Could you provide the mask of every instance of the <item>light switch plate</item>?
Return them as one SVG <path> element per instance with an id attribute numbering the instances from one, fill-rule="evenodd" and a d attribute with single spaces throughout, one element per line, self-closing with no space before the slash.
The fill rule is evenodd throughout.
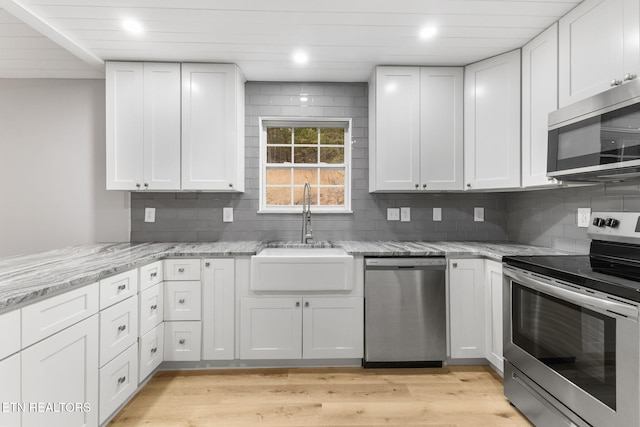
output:
<path id="1" fill-rule="evenodd" d="M 145 208 L 145 211 L 144 222 L 153 223 L 155 222 L 155 214 L 156 209 L 154 208 Z"/>
<path id="2" fill-rule="evenodd" d="M 387 220 L 390 221 L 399 221 L 400 219 L 400 209 L 398 208 L 387 208 Z"/>
<path id="3" fill-rule="evenodd" d="M 477 222 L 484 222 L 484 208 L 482 207 L 475 207 L 474 210 L 474 221 Z"/>
<path id="4" fill-rule="evenodd" d="M 233 208 L 231 207 L 223 207 L 223 222 L 233 222 Z"/>
<path id="5" fill-rule="evenodd" d="M 589 208 L 578 208 L 577 215 L 577 227 L 584 228 L 588 228 L 590 220 L 591 213 L 591 209 Z"/>
<path id="6" fill-rule="evenodd" d="M 410 216 L 410 207 L 401 207 L 400 210 L 400 218 L 401 222 L 409 222 L 411 221 Z"/>
<path id="7" fill-rule="evenodd" d="M 442 208 L 433 208 L 433 221 L 442 221 Z"/>

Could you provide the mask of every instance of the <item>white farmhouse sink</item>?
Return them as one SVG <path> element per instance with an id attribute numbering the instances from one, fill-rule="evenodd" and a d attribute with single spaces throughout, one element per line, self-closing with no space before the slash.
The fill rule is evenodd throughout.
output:
<path id="1" fill-rule="evenodd" d="M 266 248 L 251 257 L 251 290 L 258 291 L 350 291 L 353 286 L 353 257 L 340 248 L 282 247 L 284 248 Z"/>

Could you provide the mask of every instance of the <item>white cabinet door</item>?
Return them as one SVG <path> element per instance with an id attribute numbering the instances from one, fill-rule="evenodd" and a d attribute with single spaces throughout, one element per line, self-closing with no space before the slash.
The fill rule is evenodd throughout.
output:
<path id="1" fill-rule="evenodd" d="M 369 144 L 370 191 L 400 191 L 415 190 L 420 187 L 420 69 L 416 67 L 377 67 L 370 85 Z"/>
<path id="2" fill-rule="evenodd" d="M 503 354 L 503 341 L 502 290 L 503 286 L 502 263 L 485 259 L 485 276 L 486 290 L 485 294 L 486 328 L 486 358 L 490 362 L 502 373 L 504 369 Z"/>
<path id="3" fill-rule="evenodd" d="M 230 64 L 182 64 L 182 189 L 190 190 L 244 191 L 244 79 L 237 66 Z"/>
<path id="4" fill-rule="evenodd" d="M 0 404 L 4 406 L 0 412 L 0 427 L 13 427 L 20 426 L 21 413 L 15 405 L 23 402 L 21 398 L 21 377 L 20 354 L 16 354 L 3 360 L 0 360 Z"/>
<path id="5" fill-rule="evenodd" d="M 556 23 L 522 48 L 522 187 L 557 186 L 557 181 L 546 176 L 547 170 L 548 124 L 548 114 L 558 109 L 558 47 L 557 24 Z"/>
<path id="6" fill-rule="evenodd" d="M 102 367 L 112 359 L 137 341 L 139 332 L 138 325 L 139 316 L 138 313 L 138 294 L 128 299 L 110 307 L 100 312 L 100 366 Z"/>
<path id="7" fill-rule="evenodd" d="M 517 188 L 520 184 L 520 50 L 516 50 L 469 65 L 465 69 L 465 137 L 464 150 L 466 187 L 471 190 Z"/>
<path id="8" fill-rule="evenodd" d="M 67 427 L 80 426 L 89 427 L 98 425 L 98 379 L 99 375 L 98 364 L 98 316 L 95 315 L 21 351 L 22 374 L 22 401 L 47 403 L 60 402 L 75 402 L 86 404 L 85 409 L 71 412 L 27 412 L 22 415 L 22 426 L 54 426 Z"/>
<path id="9" fill-rule="evenodd" d="M 302 318 L 301 299 L 293 297 L 273 298 L 266 297 L 262 298 L 242 298 L 240 304 L 240 359 L 300 359 L 302 355 Z"/>
<path id="10" fill-rule="evenodd" d="M 315 297 L 303 299 L 303 359 L 357 358 L 363 358 L 364 325 L 363 298 L 359 297 Z"/>
<path id="11" fill-rule="evenodd" d="M 164 323 L 161 323 L 140 338 L 139 351 L 140 351 L 139 360 L 139 383 L 142 383 L 160 364 L 163 360 L 164 346 Z"/>
<path id="12" fill-rule="evenodd" d="M 180 162 L 181 144 L 181 77 L 180 63 L 144 63 L 144 161 L 143 165 L 144 175 L 144 181 L 143 186 L 151 190 L 180 190 L 181 166 Z"/>
<path id="13" fill-rule="evenodd" d="M 227 259 L 205 259 L 203 270 L 203 285 L 202 294 L 203 302 L 202 325 L 203 333 L 202 342 L 203 360 L 233 360 L 235 353 L 234 349 L 235 343 L 235 260 L 227 257 Z"/>
<path id="14" fill-rule="evenodd" d="M 420 182 L 420 190 L 463 190 L 463 69 L 458 67 L 426 67 L 421 69 L 420 88 L 420 161 L 421 165 Z"/>
<path id="15" fill-rule="evenodd" d="M 106 150 L 107 190 L 135 190 L 140 188 L 144 181 L 143 164 L 144 150 L 143 145 L 144 131 L 142 126 L 144 115 L 144 79 L 143 64 L 138 62 L 133 63 L 125 62 L 107 62 L 105 68 L 106 90 Z"/>
<path id="16" fill-rule="evenodd" d="M 106 80 L 106 135 L 107 157 L 107 190 L 180 190 L 180 180 L 181 112 L 180 63 L 107 62 L 105 70 Z"/>
<path id="17" fill-rule="evenodd" d="M 485 358 L 485 290 L 484 259 L 449 259 L 450 319 L 450 330 L 451 358 Z"/>
<path id="18" fill-rule="evenodd" d="M 138 384 L 138 345 L 135 343 L 117 356 L 106 365 L 100 369 L 100 411 L 100 424 L 104 423 L 108 418 L 121 405 L 136 391 Z"/>
<path id="19" fill-rule="evenodd" d="M 164 287 L 164 321 L 197 321 L 201 320 L 202 306 L 201 290 L 202 286 L 200 280 L 196 281 L 168 281 L 163 283 Z"/>
<path id="20" fill-rule="evenodd" d="M 139 310 L 140 320 L 139 324 L 140 336 L 144 335 L 151 330 L 164 321 L 164 296 L 163 283 L 159 283 L 140 292 L 140 303 Z"/>
<path id="21" fill-rule="evenodd" d="M 201 335 L 202 329 L 200 321 L 170 321 L 164 323 L 164 352 L 163 356 L 165 361 L 197 361 L 201 360 Z"/>
<path id="22" fill-rule="evenodd" d="M 622 80 L 626 73 L 640 74 L 640 50 L 638 46 L 640 15 L 640 3 L 636 0 L 586 0 L 559 20 L 559 105 L 562 107 L 608 89 L 613 80 Z"/>

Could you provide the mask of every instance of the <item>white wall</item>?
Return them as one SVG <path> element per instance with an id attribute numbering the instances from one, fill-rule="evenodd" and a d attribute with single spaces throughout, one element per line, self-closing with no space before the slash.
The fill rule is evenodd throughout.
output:
<path id="1" fill-rule="evenodd" d="M 32 253 L 72 245 L 101 242 L 130 241 L 130 198 L 127 192 L 106 192 L 105 187 L 105 113 L 104 80 L 16 79 L 0 79 L 0 256 Z"/>

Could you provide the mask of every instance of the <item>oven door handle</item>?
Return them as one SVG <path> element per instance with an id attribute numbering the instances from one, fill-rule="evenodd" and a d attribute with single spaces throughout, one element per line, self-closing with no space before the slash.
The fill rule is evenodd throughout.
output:
<path id="1" fill-rule="evenodd" d="M 636 320 L 638 319 L 638 308 L 635 306 L 579 293 L 539 280 L 523 274 L 506 266 L 503 269 L 503 274 L 530 288 L 559 298 L 579 305 L 592 307 Z"/>

